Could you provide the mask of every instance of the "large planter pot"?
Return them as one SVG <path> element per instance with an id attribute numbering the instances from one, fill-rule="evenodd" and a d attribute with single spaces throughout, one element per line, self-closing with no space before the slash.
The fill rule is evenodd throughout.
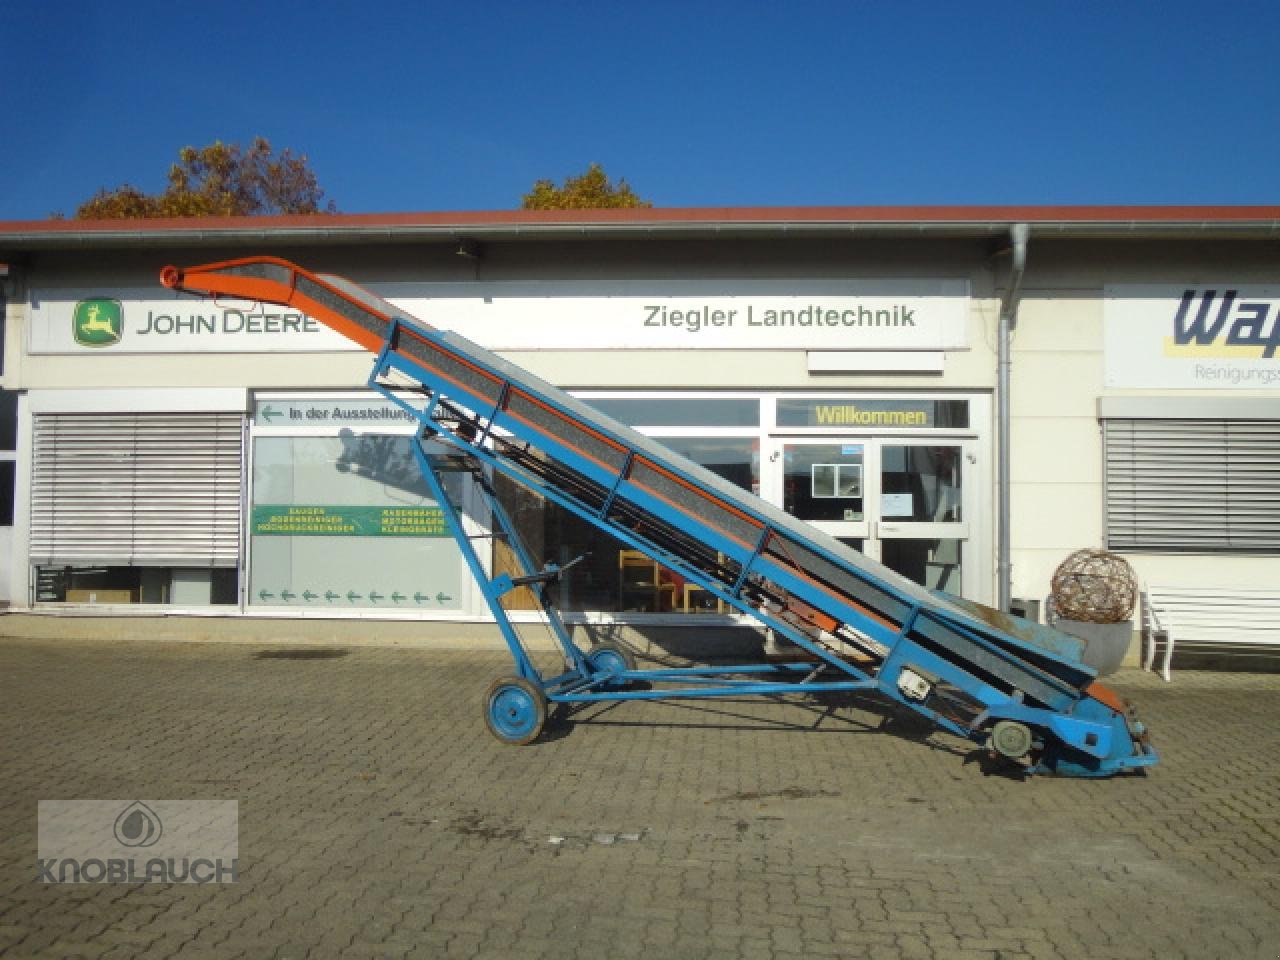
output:
<path id="1" fill-rule="evenodd" d="M 1053 624 L 1056 629 L 1085 641 L 1085 647 L 1082 657 L 1083 662 L 1103 676 L 1113 673 L 1121 666 L 1129 649 L 1133 635 L 1133 624 L 1131 620 L 1105 624 L 1067 619 L 1059 619 Z"/>

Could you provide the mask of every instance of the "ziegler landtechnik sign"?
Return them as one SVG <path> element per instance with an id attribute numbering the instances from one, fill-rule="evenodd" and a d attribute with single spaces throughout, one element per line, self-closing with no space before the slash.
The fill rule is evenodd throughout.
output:
<path id="1" fill-rule="evenodd" d="M 670 349 L 936 350 L 965 347 L 968 304 L 967 280 L 903 278 L 890 280 L 666 281 L 660 289 L 634 290 L 623 282 L 606 291 L 601 284 L 492 283 L 488 284 L 398 284 L 375 287 L 375 292 L 433 326 L 453 330 L 492 350 Z M 289 308 L 240 301 L 169 298 L 150 291 L 63 290 L 33 297 L 29 341 L 31 354 L 337 351 L 362 349 L 317 321 Z"/>

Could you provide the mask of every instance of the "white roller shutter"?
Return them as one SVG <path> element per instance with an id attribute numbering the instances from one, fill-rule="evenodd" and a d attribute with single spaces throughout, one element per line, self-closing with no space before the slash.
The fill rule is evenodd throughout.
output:
<path id="1" fill-rule="evenodd" d="M 31 562 L 40 565 L 72 565 L 214 567 L 237 566 L 239 554 L 243 415 L 226 413 L 122 414 L 45 414 L 34 416 L 31 530 Z"/>
<path id="2" fill-rule="evenodd" d="M 1107 540 L 1110 550 L 1126 551 L 1214 553 L 1280 553 L 1280 422 L 1273 420 L 1145 419 L 1104 419 Z"/>

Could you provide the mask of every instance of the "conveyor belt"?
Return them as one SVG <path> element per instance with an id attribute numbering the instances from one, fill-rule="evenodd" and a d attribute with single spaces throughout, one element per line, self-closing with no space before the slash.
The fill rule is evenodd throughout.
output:
<path id="1" fill-rule="evenodd" d="M 506 474 L 669 566 L 740 611 L 795 640 L 820 660 L 943 724 L 975 739 L 1003 723 L 1006 745 L 1021 746 L 1020 730 L 1033 731 L 1045 765 L 1066 772 L 1100 775 L 1155 762 L 1141 727 L 1080 659 L 1081 642 L 1055 631 L 923 588 L 463 337 L 410 319 L 395 307 L 341 278 L 313 275 L 284 261 L 258 258 L 185 269 L 166 268 L 161 280 L 173 288 L 291 304 L 379 354 L 371 384 L 398 374 L 422 390 L 423 403 L 413 408 L 427 427 L 479 462 Z"/>

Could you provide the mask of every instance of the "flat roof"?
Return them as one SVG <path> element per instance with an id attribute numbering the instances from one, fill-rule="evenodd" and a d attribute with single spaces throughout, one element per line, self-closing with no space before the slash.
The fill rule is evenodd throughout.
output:
<path id="1" fill-rule="evenodd" d="M 0 251 L 148 246 L 165 242 L 196 246 L 266 240 L 299 244 L 452 240 L 502 240 L 589 237 L 755 236 L 760 237 L 936 234 L 977 237 L 1002 235 L 1015 223 L 1029 224 L 1033 236 L 1095 237 L 1197 236 L 1280 237 L 1280 205 L 1152 205 L 1004 206 L 956 205 L 942 206 L 738 207 L 650 208 L 530 211 L 517 210 L 161 219 L 0 221 Z"/>

